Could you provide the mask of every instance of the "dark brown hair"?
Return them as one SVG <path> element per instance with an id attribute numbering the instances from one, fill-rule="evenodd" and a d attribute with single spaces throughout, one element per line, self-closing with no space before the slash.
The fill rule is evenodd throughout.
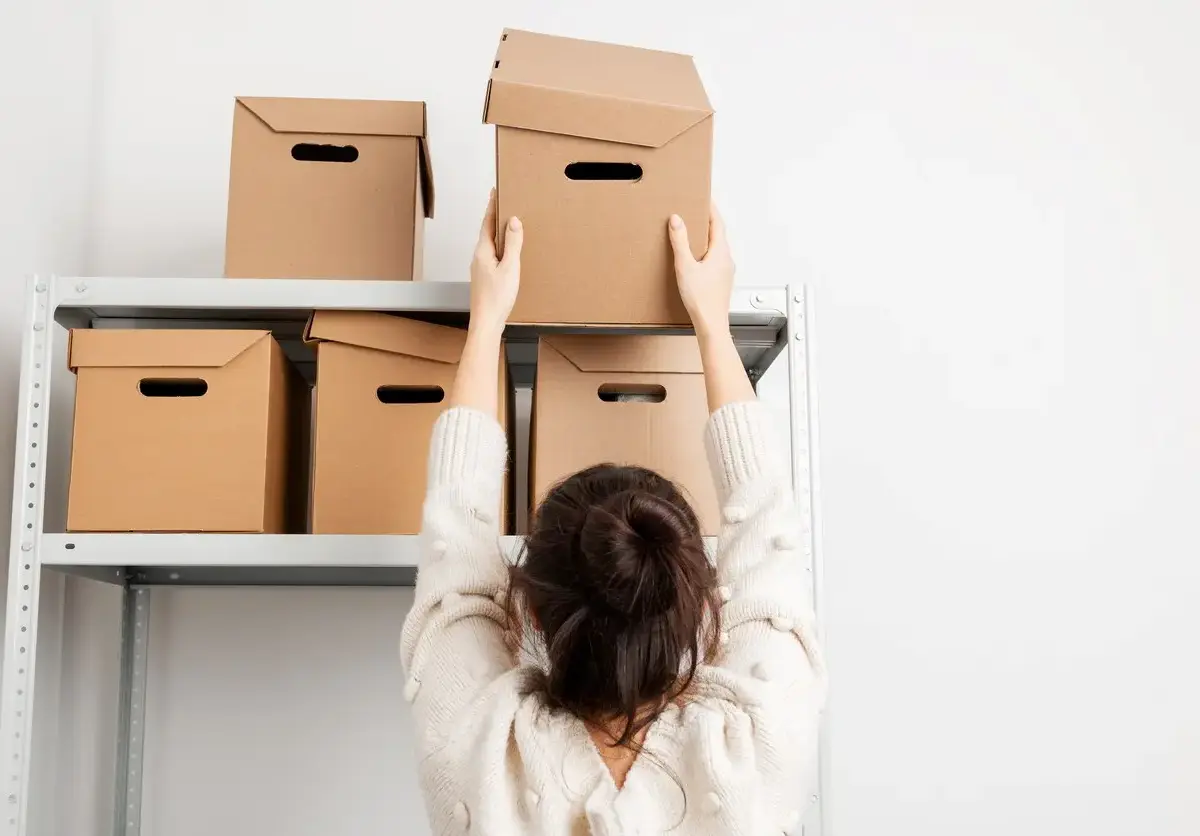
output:
<path id="1" fill-rule="evenodd" d="M 508 615 L 515 629 L 526 612 L 545 643 L 547 670 L 532 683 L 551 708 L 563 709 L 593 725 L 624 720 L 623 733 L 614 736 L 614 745 L 634 746 L 635 735 L 689 688 L 699 664 L 715 649 L 720 610 L 715 601 L 716 573 L 704 549 L 697 516 L 676 484 L 646 468 L 603 464 L 583 470 L 552 488 L 534 515 L 522 558 L 511 568 Z"/>

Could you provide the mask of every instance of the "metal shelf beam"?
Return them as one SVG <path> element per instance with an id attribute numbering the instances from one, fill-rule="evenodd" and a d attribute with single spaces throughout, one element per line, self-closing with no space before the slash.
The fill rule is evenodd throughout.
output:
<path id="1" fill-rule="evenodd" d="M 59 278 L 54 281 L 50 300 L 57 321 L 70 327 L 86 327 L 89 320 L 100 317 L 160 319 L 165 318 L 303 320 L 313 309 L 419 312 L 464 320 L 469 309 L 469 284 L 465 282 L 404 282 L 272 279 Z M 782 327 L 787 317 L 786 289 L 774 288 L 738 288 L 731 303 L 731 324 Z M 553 329 L 619 333 L 666 331 L 688 332 L 687 328 L 663 329 L 602 324 L 582 326 L 565 326 Z"/>
<path id="2" fill-rule="evenodd" d="M 43 534 L 41 566 L 115 584 L 229 586 L 269 585 L 290 586 L 334 585 L 347 586 L 412 586 L 415 582 L 421 538 L 415 535 L 189 534 L 90 533 L 86 534 Z M 523 536 L 502 536 L 500 545 L 511 561 L 519 553 Z M 715 538 L 705 538 L 710 551 L 715 548 Z"/>
<path id="3" fill-rule="evenodd" d="M 313 351 L 300 340 L 303 323 L 314 309 L 362 310 L 405 313 L 443 324 L 462 326 L 468 321 L 469 285 L 465 282 L 397 282 L 318 280 L 98 278 L 61 278 L 54 280 L 50 298 L 56 322 L 70 328 L 105 327 L 205 328 L 220 327 L 247 327 L 271 330 L 306 378 L 313 380 Z M 786 288 L 738 288 L 731 303 L 730 324 L 743 361 L 753 380 L 760 378 L 782 350 L 789 308 Z M 541 333 L 644 334 L 691 334 L 688 328 L 600 325 L 580 326 L 509 326 L 505 333 L 515 386 L 532 386 L 535 365 L 537 336 Z"/>

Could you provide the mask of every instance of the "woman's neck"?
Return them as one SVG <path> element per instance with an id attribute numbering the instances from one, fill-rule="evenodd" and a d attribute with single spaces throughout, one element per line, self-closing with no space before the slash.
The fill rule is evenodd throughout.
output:
<path id="1" fill-rule="evenodd" d="M 631 743 L 622 745 L 615 745 L 615 741 L 620 739 L 625 728 L 625 720 L 615 720 L 599 725 L 588 723 L 587 729 L 592 742 L 609 772 L 616 787 L 621 789 L 647 735 L 649 725 L 642 726 L 634 733 Z"/>

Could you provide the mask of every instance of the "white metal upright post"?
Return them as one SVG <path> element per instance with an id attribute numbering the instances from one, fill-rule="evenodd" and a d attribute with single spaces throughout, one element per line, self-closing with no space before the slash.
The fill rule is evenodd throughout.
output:
<path id="1" fill-rule="evenodd" d="M 148 663 L 151 589 L 144 586 L 130 586 L 125 589 L 123 603 L 121 661 L 118 712 L 118 757 L 115 775 L 116 785 L 113 836 L 140 836 L 141 821 Z"/>
<path id="2" fill-rule="evenodd" d="M 786 338 L 788 342 L 791 446 L 793 485 L 803 521 L 802 556 L 811 579 L 811 601 L 819 632 L 823 635 L 821 588 L 823 568 L 820 557 L 818 519 L 818 492 L 816 395 L 812 371 L 814 357 L 812 319 L 813 301 L 808 288 L 798 285 L 788 287 Z M 817 783 L 803 827 L 803 836 L 830 836 L 826 792 L 829 777 L 828 734 L 824 722 L 819 733 L 819 750 L 817 754 Z"/>
<path id="3" fill-rule="evenodd" d="M 53 280 L 35 279 L 27 299 L 23 326 L 10 551 L 9 576 L 0 716 L 0 733 L 3 737 L 4 768 L 3 811 L 0 826 L 2 836 L 26 836 L 29 812 L 34 696 L 38 626 L 39 589 L 42 569 L 37 557 L 42 530 L 45 464 L 46 417 L 49 411 L 49 373 L 52 355 L 51 306 L 48 300 Z"/>

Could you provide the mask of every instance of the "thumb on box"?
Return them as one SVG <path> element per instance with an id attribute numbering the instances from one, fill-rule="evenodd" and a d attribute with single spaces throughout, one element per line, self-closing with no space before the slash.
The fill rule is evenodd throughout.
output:
<path id="1" fill-rule="evenodd" d="M 504 252 L 502 263 L 516 261 L 520 258 L 524 234 L 523 226 L 519 218 L 514 216 L 507 222 L 504 240 Z"/>
<path id="2" fill-rule="evenodd" d="M 668 223 L 669 238 L 677 265 L 694 261 L 689 242 L 687 228 L 682 218 L 676 214 L 672 214 Z"/>

